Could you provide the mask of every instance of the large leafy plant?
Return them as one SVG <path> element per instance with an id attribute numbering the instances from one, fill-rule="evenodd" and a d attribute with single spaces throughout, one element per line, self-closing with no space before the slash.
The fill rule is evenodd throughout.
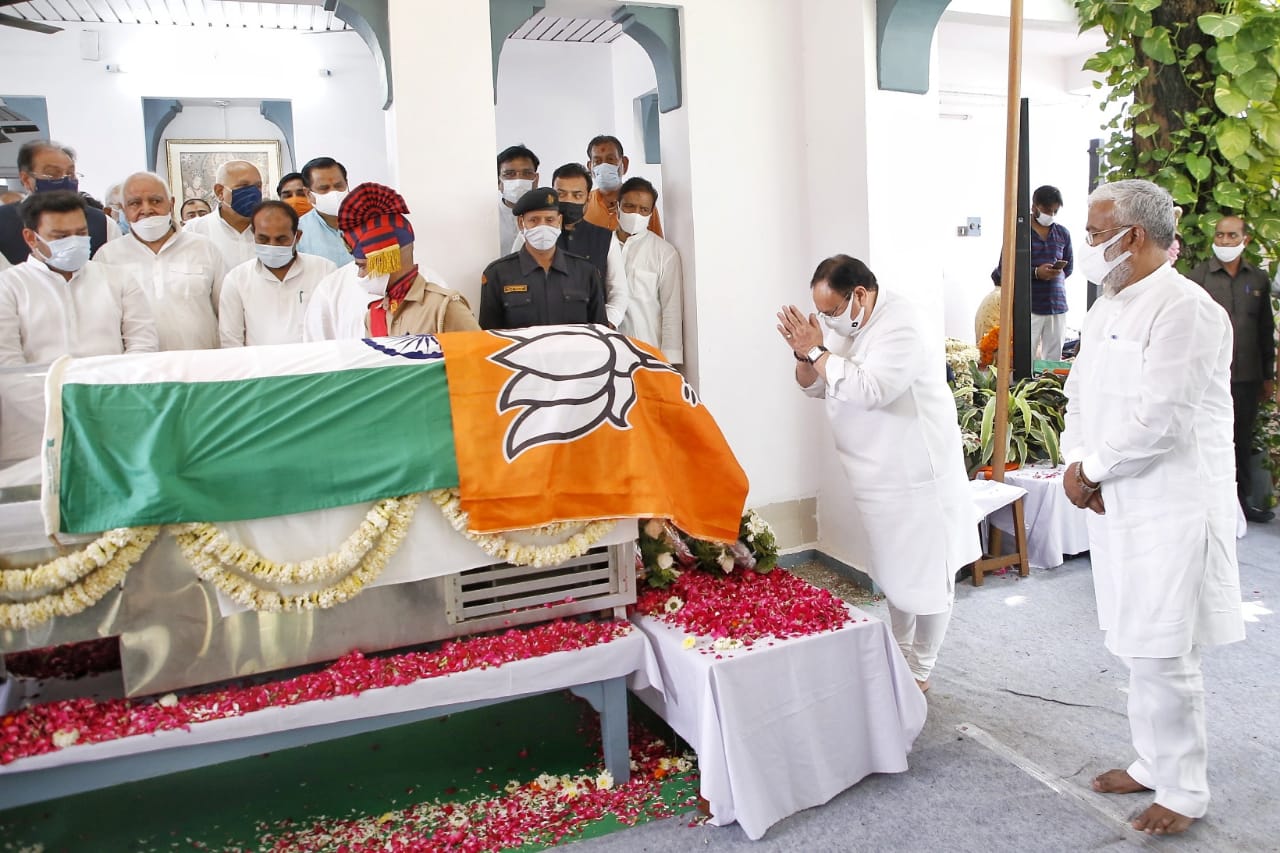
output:
<path id="1" fill-rule="evenodd" d="M 1104 74 L 1109 91 L 1102 109 L 1114 112 L 1102 153 L 1105 178 L 1145 177 L 1166 188 L 1184 211 L 1179 230 L 1188 248 L 1180 263 L 1184 268 L 1209 255 L 1215 223 L 1226 212 L 1244 216 L 1256 237 L 1248 252 L 1255 262 L 1280 240 L 1280 204 L 1275 189 L 1280 157 L 1280 10 L 1272 0 L 1074 0 L 1083 31 L 1099 26 L 1107 37 L 1107 48 L 1090 58 L 1083 68 Z"/>
<path id="2" fill-rule="evenodd" d="M 1064 426 L 1066 400 L 1061 379 L 1051 373 L 1020 380 L 1009 390 L 1009 424 L 1006 434 L 1006 460 L 1020 464 L 1042 460 L 1057 463 L 1061 460 L 1059 437 Z M 972 384 L 957 385 L 954 389 L 959 423 L 964 436 L 966 463 L 971 476 L 978 468 L 991 463 L 995 441 L 994 428 L 996 400 L 996 382 L 994 369 L 981 367 L 972 362 L 969 367 Z"/>

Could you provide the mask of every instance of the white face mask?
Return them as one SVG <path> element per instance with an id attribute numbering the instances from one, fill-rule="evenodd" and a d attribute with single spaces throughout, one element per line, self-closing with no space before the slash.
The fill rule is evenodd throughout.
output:
<path id="1" fill-rule="evenodd" d="M 540 251 L 550 250 L 556 243 L 561 233 L 561 229 L 548 225 L 539 225 L 531 228 L 526 228 L 523 233 L 526 242 L 532 247 Z"/>
<path id="2" fill-rule="evenodd" d="M 622 182 L 619 166 L 608 163 L 600 163 L 592 168 L 594 180 L 600 191 L 611 192 L 620 187 Z"/>
<path id="3" fill-rule="evenodd" d="M 636 213 L 620 212 L 618 216 L 620 228 L 629 235 L 634 235 L 639 234 L 647 230 L 651 216 L 646 216 Z"/>
<path id="4" fill-rule="evenodd" d="M 1122 253 L 1115 258 L 1108 260 L 1105 256 L 1107 250 L 1132 230 L 1132 226 L 1125 228 L 1101 245 L 1090 247 L 1086 246 L 1082 257 L 1079 262 L 1079 268 L 1086 277 L 1088 281 L 1105 286 L 1111 284 L 1105 280 L 1113 271 L 1131 257 L 1132 252 L 1128 251 Z"/>
<path id="5" fill-rule="evenodd" d="M 43 238 L 37 238 L 48 247 L 48 254 L 44 257 L 37 253 L 37 258 L 41 260 L 48 266 L 56 270 L 73 273 L 81 269 L 89 259 L 91 250 L 90 243 L 90 237 L 74 235 L 46 242 Z"/>
<path id="6" fill-rule="evenodd" d="M 512 206 L 527 192 L 533 189 L 533 181 L 529 179 L 502 179 L 502 199 Z"/>
<path id="7" fill-rule="evenodd" d="M 863 305 L 855 318 L 851 320 L 844 316 L 844 312 L 834 317 L 819 313 L 819 318 L 823 325 L 832 332 L 843 337 L 851 338 L 858 332 L 862 325 L 865 315 L 866 309 Z M 851 305 L 849 311 L 853 311 Z"/>
<path id="8" fill-rule="evenodd" d="M 1214 254 L 1221 263 L 1229 263 L 1234 261 L 1241 256 L 1245 248 L 1243 241 L 1240 245 L 1234 246 L 1220 246 L 1215 243 L 1212 248 Z"/>
<path id="9" fill-rule="evenodd" d="M 1043 227 L 1049 227 L 1054 223 L 1055 219 L 1053 215 L 1043 212 L 1038 212 L 1036 215 L 1036 221 Z"/>
<path id="10" fill-rule="evenodd" d="M 379 298 L 385 296 L 387 287 L 389 283 L 390 278 L 389 274 L 384 273 L 373 275 L 364 275 L 357 280 L 361 286 L 369 295 Z"/>
<path id="11" fill-rule="evenodd" d="M 270 269 L 278 269 L 285 266 L 291 262 L 296 254 L 294 245 L 282 246 L 255 244 L 255 252 L 259 260 Z"/>
<path id="12" fill-rule="evenodd" d="M 173 226 L 170 216 L 157 215 L 142 218 L 131 224 L 131 232 L 144 242 L 155 242 L 165 236 Z"/>
<path id="13" fill-rule="evenodd" d="M 334 190 L 327 193 L 315 195 L 314 208 L 322 214 L 336 217 L 342 203 L 350 192 L 345 190 L 341 191 Z"/>

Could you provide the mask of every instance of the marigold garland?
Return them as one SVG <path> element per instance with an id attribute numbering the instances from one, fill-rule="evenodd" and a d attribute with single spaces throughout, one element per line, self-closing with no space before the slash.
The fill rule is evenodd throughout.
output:
<path id="1" fill-rule="evenodd" d="M 55 617 L 75 615 L 96 604 L 113 588 L 119 584 L 161 531 L 159 526 L 115 529 L 106 533 L 80 551 L 28 569 L 4 570 L 0 589 L 5 593 L 37 590 L 50 590 L 32 600 L 0 603 L 0 629 L 23 629 L 46 622 Z M 63 586 L 49 589 L 60 581 Z"/>
<path id="2" fill-rule="evenodd" d="M 511 564 L 538 568 L 554 566 L 585 553 L 615 527 L 616 519 L 592 521 L 562 543 L 543 546 L 516 543 L 500 534 L 480 534 L 468 529 L 469 514 L 461 509 L 459 493 L 456 489 L 438 489 L 427 493 L 453 528 L 492 557 Z M 572 522 L 558 522 L 527 530 L 530 534 L 538 536 L 556 535 L 579 525 Z"/>
<path id="3" fill-rule="evenodd" d="M 421 498 L 421 493 L 380 501 L 371 512 L 382 519 L 381 535 L 350 572 L 335 583 L 320 589 L 298 594 L 289 594 L 260 588 L 259 582 L 274 582 L 276 577 L 288 574 L 285 567 L 274 564 L 227 539 L 211 524 L 192 524 L 175 527 L 175 537 L 184 556 L 199 578 L 209 582 L 234 601 L 253 610 L 270 612 L 326 609 L 349 600 L 380 574 L 403 540 Z M 339 562 L 346 559 L 340 552 L 305 563 L 311 565 Z M 316 573 L 317 577 L 333 577 L 332 572 L 328 568 Z M 220 550 L 211 550 L 212 544 L 222 542 Z"/>

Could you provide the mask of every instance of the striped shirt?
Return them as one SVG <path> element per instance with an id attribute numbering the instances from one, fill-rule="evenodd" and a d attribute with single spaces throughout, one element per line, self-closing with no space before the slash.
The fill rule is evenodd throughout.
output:
<path id="1" fill-rule="evenodd" d="M 1066 267 L 1050 280 L 1032 279 L 1032 315 L 1053 315 L 1067 313 L 1065 279 L 1073 273 L 1074 263 L 1070 234 L 1061 224 L 1053 223 L 1049 228 L 1047 236 L 1042 239 L 1035 229 L 1031 228 L 1031 244 L 1030 259 L 1032 270 L 1043 264 L 1051 264 L 1058 260 L 1066 260 Z M 993 282 L 999 286 L 1001 280 L 1001 260 L 991 274 Z"/>

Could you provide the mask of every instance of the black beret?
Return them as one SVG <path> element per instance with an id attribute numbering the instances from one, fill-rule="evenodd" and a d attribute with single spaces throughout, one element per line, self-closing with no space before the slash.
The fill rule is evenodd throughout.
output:
<path id="1" fill-rule="evenodd" d="M 558 210 L 559 201 L 557 192 L 551 188 L 544 187 L 531 190 L 523 195 L 515 204 L 512 209 L 513 215 L 518 216 L 534 211 L 545 210 Z"/>

